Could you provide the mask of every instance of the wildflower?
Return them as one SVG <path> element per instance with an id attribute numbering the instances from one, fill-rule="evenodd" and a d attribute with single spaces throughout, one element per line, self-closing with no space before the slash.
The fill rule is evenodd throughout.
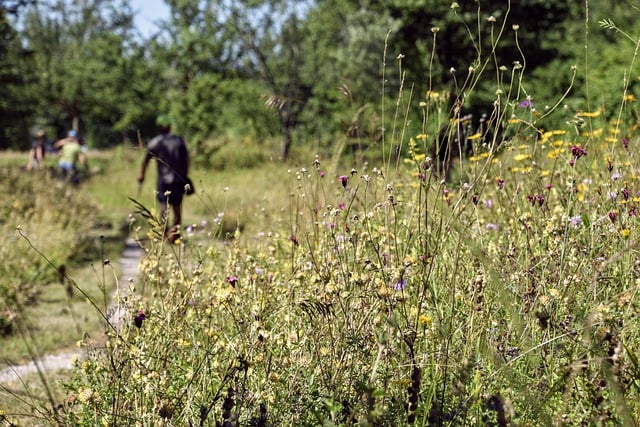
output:
<path id="1" fill-rule="evenodd" d="M 398 291 L 406 289 L 405 288 L 407 283 L 406 279 L 402 278 L 401 278 L 395 283 L 394 288 L 394 290 Z"/>
<path id="2" fill-rule="evenodd" d="M 325 175 L 325 172 L 321 170 L 319 171 L 318 172 L 319 175 L 322 179 Z"/>
<path id="3" fill-rule="evenodd" d="M 526 99 L 525 99 L 520 102 L 519 101 L 518 107 L 526 109 L 528 108 L 532 108 L 534 107 L 534 103 L 528 98 Z"/>
<path id="4" fill-rule="evenodd" d="M 616 181 L 622 178 L 622 175 L 619 173 L 614 173 L 613 175 L 612 173 L 611 179 L 612 181 Z"/>
<path id="5" fill-rule="evenodd" d="M 138 314 L 134 317 L 134 323 L 137 328 L 141 328 L 144 320 L 146 320 L 146 316 L 143 310 L 139 310 Z"/>
<path id="6" fill-rule="evenodd" d="M 579 228 L 582 224 L 582 217 L 577 215 L 570 218 L 570 222 L 573 227 L 575 228 Z"/>
<path id="7" fill-rule="evenodd" d="M 491 223 L 487 223 L 489 224 L 486 224 L 486 229 L 489 230 L 494 231 L 498 231 L 500 227 L 498 224 Z"/>
<path id="8" fill-rule="evenodd" d="M 628 228 L 627 228 L 620 230 L 620 235 L 624 238 L 626 239 L 627 238 L 630 236 L 631 232 Z"/>
<path id="9" fill-rule="evenodd" d="M 232 286 L 232 287 L 236 287 L 235 286 L 238 281 L 238 277 L 234 275 L 231 275 L 226 277 L 226 282 Z"/>
<path id="10" fill-rule="evenodd" d="M 294 245 L 295 246 L 299 246 L 299 243 L 295 235 L 291 235 L 289 238 L 289 239 Z"/>
<path id="11" fill-rule="evenodd" d="M 628 200 L 630 196 L 630 192 L 629 191 L 627 188 L 625 188 L 621 190 L 622 195 L 625 200 Z"/>
<path id="12" fill-rule="evenodd" d="M 493 206 L 493 201 L 491 199 L 487 199 L 483 202 L 483 206 L 488 209 L 491 209 Z"/>
<path id="13" fill-rule="evenodd" d="M 339 180 L 344 189 L 345 188 L 346 188 L 347 183 L 348 179 L 349 178 L 345 175 L 341 175 L 340 177 L 339 175 Z"/>
<path id="14" fill-rule="evenodd" d="M 587 153 L 585 149 L 580 146 L 576 145 L 574 145 L 569 149 L 576 160 L 582 157 L 587 155 Z"/>
<path id="15" fill-rule="evenodd" d="M 611 222 L 615 222 L 618 216 L 618 212 L 616 211 L 610 211 L 608 214 L 608 216 L 611 221 Z"/>
<path id="16" fill-rule="evenodd" d="M 531 195 L 527 196 L 527 200 L 531 203 L 532 207 L 536 205 L 536 203 L 540 206 L 544 205 L 545 199 L 544 195 L 538 194 L 533 194 L 535 195 Z"/>
<path id="17" fill-rule="evenodd" d="M 622 138 L 621 142 L 622 142 L 624 148 L 627 149 L 628 149 L 628 147 L 630 140 L 626 138 Z"/>
<path id="18" fill-rule="evenodd" d="M 423 326 L 429 326 L 432 322 L 432 318 L 428 315 L 420 315 L 418 319 L 418 322 Z"/>
<path id="19" fill-rule="evenodd" d="M 503 188 L 505 183 L 504 179 L 498 178 L 496 181 L 496 183 L 499 189 L 501 189 Z"/>

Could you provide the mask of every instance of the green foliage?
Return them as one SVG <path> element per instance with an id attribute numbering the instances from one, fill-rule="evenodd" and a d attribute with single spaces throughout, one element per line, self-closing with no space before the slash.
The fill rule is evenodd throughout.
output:
<path id="1" fill-rule="evenodd" d="M 272 206 L 269 199 L 254 219 L 259 231 L 220 243 L 210 240 L 217 228 L 193 228 L 182 246 L 149 239 L 140 277 L 131 295 L 120 303 L 129 312 L 128 323 L 110 337 L 106 353 L 95 352 L 77 368 L 65 409 L 68 423 L 127 418 L 132 424 L 170 420 L 175 424 L 268 422 L 274 425 L 377 425 L 497 423 L 538 424 L 591 423 L 600 418 L 631 425 L 639 413 L 637 389 L 630 385 L 639 379 L 633 344 L 638 339 L 634 292 L 638 275 L 633 264 L 638 242 L 635 153 L 619 141 L 556 130 L 543 134 L 534 145 L 535 133 L 520 133 L 501 155 L 479 153 L 464 166 L 470 180 L 459 189 L 430 175 L 424 151 L 416 144 L 397 169 L 345 169 L 340 178 L 325 172 L 328 166 L 322 159 L 292 171 L 280 187 L 290 196 L 288 206 Z M 593 126 L 608 131 L 607 124 L 594 116 Z"/>
<path id="2" fill-rule="evenodd" d="M 93 214 L 95 208 L 82 193 L 74 191 L 63 181 L 52 177 L 44 170 L 30 175 L 15 167 L 3 166 L 0 170 L 0 177 L 10 191 L 6 191 L 0 201 L 0 226 L 8 241 L 0 250 L 0 255 L 3 260 L 0 270 L 0 292 L 3 301 L 0 307 L 0 317 L 4 333 L 13 333 L 16 327 L 12 323 L 15 319 L 16 309 L 21 306 L 38 304 L 43 292 L 43 286 L 53 283 L 59 282 L 64 286 L 73 286 L 65 280 L 64 272 L 65 268 L 88 257 L 95 238 L 90 231 L 100 219 Z M 38 252 L 46 254 L 46 258 L 32 255 Z M 100 258 L 94 254 L 93 260 Z"/>
<path id="3" fill-rule="evenodd" d="M 19 35 L 10 25 L 6 10 L 0 7 L 0 32 L 2 36 L 0 40 L 0 61 L 3 65 L 0 70 L 0 149 L 26 147 L 29 143 L 29 123 L 27 119 L 33 112 L 33 102 L 32 95 L 25 90 L 28 84 L 34 77 L 31 65 L 34 53 L 23 48 L 20 42 Z"/>

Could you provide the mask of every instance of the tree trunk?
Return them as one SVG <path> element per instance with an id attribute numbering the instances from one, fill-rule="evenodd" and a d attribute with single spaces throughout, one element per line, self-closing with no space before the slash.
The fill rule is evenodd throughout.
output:
<path id="1" fill-rule="evenodd" d="M 285 161 L 289 158 L 290 150 L 292 143 L 292 134 L 291 136 L 292 129 L 288 124 L 284 123 L 282 125 L 282 136 L 283 140 L 282 151 L 282 160 Z"/>

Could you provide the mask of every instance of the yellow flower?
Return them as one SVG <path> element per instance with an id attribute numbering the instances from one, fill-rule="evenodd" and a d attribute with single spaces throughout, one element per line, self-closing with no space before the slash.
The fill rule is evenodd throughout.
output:
<path id="1" fill-rule="evenodd" d="M 432 322 L 432 318 L 430 316 L 426 315 L 421 315 L 418 320 L 420 324 L 426 327 L 427 326 L 431 325 Z"/>
<path id="2" fill-rule="evenodd" d="M 624 238 L 626 239 L 630 236 L 631 232 L 629 229 L 625 228 L 620 231 L 620 235 Z"/>
<path id="3" fill-rule="evenodd" d="M 580 115 L 583 117 L 587 117 L 591 118 L 593 117 L 597 117 L 600 115 L 600 111 L 597 111 L 593 112 L 582 112 Z"/>
<path id="4" fill-rule="evenodd" d="M 521 161 L 529 159 L 532 157 L 530 154 L 521 154 L 514 156 L 514 160 L 518 162 Z"/>
<path id="5" fill-rule="evenodd" d="M 431 99 L 436 100 L 440 97 L 440 93 L 439 92 L 429 91 L 431 90 L 427 91 L 426 96 L 427 99 Z"/>
<path id="6" fill-rule="evenodd" d="M 589 137 L 600 137 L 603 133 L 603 129 L 601 128 L 599 129 L 597 129 L 592 132 L 586 132 L 585 131 L 584 136 Z"/>
<path id="7" fill-rule="evenodd" d="M 636 100 L 636 98 L 634 94 L 628 94 L 624 96 L 623 100 L 627 102 L 635 102 Z"/>
<path id="8" fill-rule="evenodd" d="M 482 137 L 482 133 L 479 133 L 479 132 L 472 135 L 467 138 L 469 140 L 473 140 L 471 141 L 478 139 Z"/>
<path id="9" fill-rule="evenodd" d="M 555 149 L 550 151 L 547 155 L 548 158 L 553 159 L 557 158 L 558 156 L 564 152 L 565 151 L 561 148 L 557 148 Z"/>

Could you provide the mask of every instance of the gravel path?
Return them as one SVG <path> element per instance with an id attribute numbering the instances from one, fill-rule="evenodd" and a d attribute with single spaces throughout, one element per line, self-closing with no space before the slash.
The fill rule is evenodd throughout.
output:
<path id="1" fill-rule="evenodd" d="M 81 350 L 78 350 L 46 355 L 40 359 L 23 365 L 11 366 L 0 370 L 0 383 L 8 383 L 18 381 L 25 376 L 39 371 L 54 371 L 72 368 L 72 359 L 76 356 L 82 356 Z M 134 239 L 127 239 L 125 247 L 120 260 L 120 264 L 122 271 L 121 276 L 118 281 L 121 295 L 129 291 L 129 278 L 135 278 L 138 274 L 138 268 L 140 260 L 144 256 L 144 251 Z M 119 324 L 125 316 L 125 311 L 113 305 L 108 314 L 111 323 L 115 325 Z"/>

